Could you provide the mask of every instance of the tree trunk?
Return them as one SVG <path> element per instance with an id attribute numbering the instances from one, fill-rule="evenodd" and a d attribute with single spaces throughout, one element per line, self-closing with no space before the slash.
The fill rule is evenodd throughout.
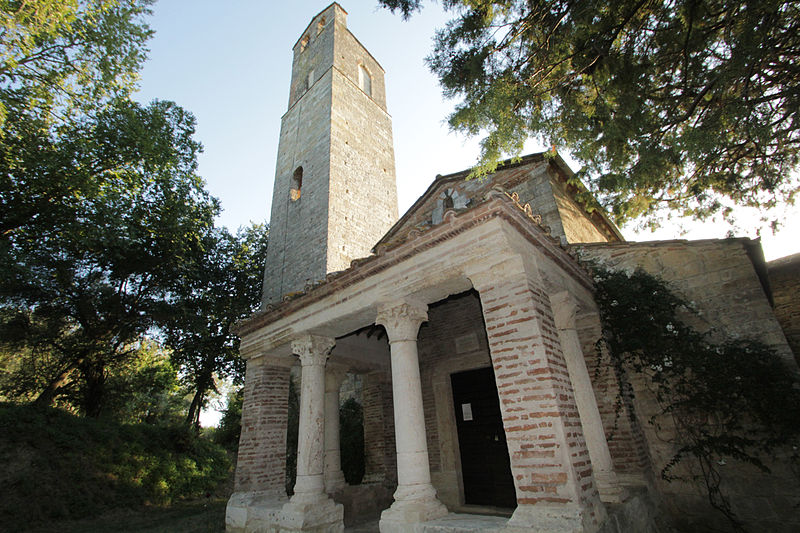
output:
<path id="1" fill-rule="evenodd" d="M 196 384 L 197 389 L 190 406 L 186 421 L 187 426 L 199 432 L 200 428 L 200 423 L 199 418 L 205 397 L 209 390 L 213 388 L 213 371 L 204 369 L 198 377 Z"/>
<path id="2" fill-rule="evenodd" d="M 199 386 L 193 397 L 186 419 L 187 426 L 199 432 L 199 417 L 204 397 L 206 392 L 205 387 Z"/>
<path id="3" fill-rule="evenodd" d="M 51 406 L 53 402 L 60 392 L 60 389 L 68 383 L 68 378 L 73 368 L 69 367 L 60 373 L 53 379 L 49 382 L 45 389 L 40 393 L 32 403 L 38 407 L 47 407 Z"/>
<path id="4" fill-rule="evenodd" d="M 101 414 L 103 406 L 105 393 L 105 383 L 106 379 L 104 362 L 100 361 L 97 361 L 87 364 L 81 369 L 83 374 L 86 388 L 84 392 L 84 410 L 87 417 L 95 418 L 99 418 Z"/>

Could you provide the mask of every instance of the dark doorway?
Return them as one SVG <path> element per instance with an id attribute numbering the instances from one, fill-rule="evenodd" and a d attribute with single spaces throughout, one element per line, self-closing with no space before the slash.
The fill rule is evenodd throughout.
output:
<path id="1" fill-rule="evenodd" d="M 451 379 L 461 460 L 465 504 L 493 506 L 503 508 L 516 508 L 516 498 L 505 435 L 502 422 L 497 390 L 492 367 L 452 374 Z"/>

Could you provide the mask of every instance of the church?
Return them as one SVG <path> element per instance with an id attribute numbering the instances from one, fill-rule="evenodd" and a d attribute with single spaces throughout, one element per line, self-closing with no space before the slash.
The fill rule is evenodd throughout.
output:
<path id="1" fill-rule="evenodd" d="M 683 485 L 666 483 L 658 477 L 659 464 L 671 453 L 648 420 L 646 399 L 616 405 L 620 386 L 612 375 L 595 373 L 600 322 L 587 260 L 618 270 L 641 268 L 670 282 L 687 299 L 698 303 L 703 319 L 732 335 L 753 335 L 776 349 L 793 373 L 799 369 L 773 310 L 766 267 L 759 243 L 750 239 L 626 242 L 614 224 L 600 210 L 587 210 L 579 200 L 569 167 L 557 156 L 536 153 L 502 165 L 486 180 L 466 180 L 469 170 L 437 178 L 407 212 L 398 218 L 392 130 L 381 65 L 346 27 L 346 11 L 335 2 L 314 17 L 295 44 L 288 110 L 282 116 L 261 310 L 238 326 L 246 375 L 235 488 L 226 509 L 227 532 L 343 531 L 345 526 L 372 517 L 382 532 L 665 532 L 663 513 L 690 519 L 707 512 L 702 495 Z M 770 531 L 799 531 L 797 482 L 789 472 L 777 473 L 764 484 L 749 476 L 733 489 L 734 501 L 745 500 L 739 513 Z M 347 486 L 341 470 L 339 422 L 340 388 L 345 377 L 359 375 L 364 418 L 365 476 L 361 485 Z M 296 482 L 290 499 L 286 493 L 286 446 L 289 384 L 293 367 L 300 369 L 300 400 Z"/>

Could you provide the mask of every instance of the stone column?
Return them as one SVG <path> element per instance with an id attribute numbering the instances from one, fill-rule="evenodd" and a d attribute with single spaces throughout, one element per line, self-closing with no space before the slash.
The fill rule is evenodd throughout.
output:
<path id="1" fill-rule="evenodd" d="M 436 492 L 431 483 L 417 346 L 417 335 L 420 324 L 427 320 L 427 305 L 408 300 L 379 306 L 376 323 L 385 326 L 390 343 L 393 397 L 397 460 L 398 487 L 394 495 L 395 502 L 381 514 L 380 527 L 381 533 L 409 531 L 409 525 L 434 519 L 446 515 L 448 510 L 436 497 Z"/>
<path id="2" fill-rule="evenodd" d="M 467 274 L 480 296 L 516 492 L 518 506 L 504 531 L 509 532 L 537 531 L 581 533 L 595 533 L 606 519 L 606 512 L 593 481 L 591 465 L 572 388 L 545 286 L 534 255 L 510 255 L 506 260 L 487 269 Z"/>
<path id="3" fill-rule="evenodd" d="M 325 376 L 325 399 L 324 464 L 324 482 L 325 490 L 329 495 L 346 485 L 345 480 L 341 467 L 340 436 L 339 415 L 340 398 L 339 393 L 341 385 L 346 376 L 346 368 L 341 366 L 329 363 Z"/>
<path id="4" fill-rule="evenodd" d="M 607 502 L 618 503 L 624 500 L 626 495 L 617 478 L 613 465 L 600 414 L 577 331 L 575 318 L 577 307 L 575 300 L 568 292 L 564 291 L 550 296 L 555 323 L 558 330 L 563 353 L 572 385 L 584 435 L 590 458 L 594 477 L 601 500 Z"/>
<path id="5" fill-rule="evenodd" d="M 296 360 L 289 356 L 271 356 L 265 355 L 247 360 L 241 426 L 241 431 L 235 479 L 235 488 L 226 508 L 226 528 L 231 533 L 255 530 L 272 522 L 286 500 L 285 475 L 285 461 L 290 370 Z"/>
<path id="6" fill-rule="evenodd" d="M 328 355 L 334 344 L 334 340 L 330 338 L 306 335 L 292 342 L 292 352 L 299 356 L 302 365 L 297 466 L 297 475 L 294 494 L 288 503 L 282 509 L 279 523 L 281 531 L 324 531 L 328 532 L 343 531 L 343 507 L 332 500 L 325 494 L 323 473 L 324 435 L 325 366 Z"/>

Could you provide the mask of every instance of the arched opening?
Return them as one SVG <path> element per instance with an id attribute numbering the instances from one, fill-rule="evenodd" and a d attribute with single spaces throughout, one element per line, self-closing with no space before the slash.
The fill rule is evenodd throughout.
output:
<path id="1" fill-rule="evenodd" d="M 309 43 L 309 37 L 305 36 L 301 39 L 300 44 L 300 52 L 304 52 L 307 47 Z"/>
<path id="2" fill-rule="evenodd" d="M 364 92 L 371 97 L 371 77 L 369 73 L 363 65 L 359 65 L 359 85 L 363 92 Z"/>
<path id="3" fill-rule="evenodd" d="M 324 28 L 326 21 L 324 17 L 318 21 L 317 26 L 316 32 L 318 36 L 321 33 Z"/>
<path id="4" fill-rule="evenodd" d="M 301 195 L 301 191 L 303 178 L 303 167 L 299 165 L 293 174 L 292 183 L 292 187 L 290 190 L 290 197 L 292 201 L 296 201 L 300 199 Z"/>
<path id="5" fill-rule="evenodd" d="M 307 78 L 306 90 L 310 89 L 313 84 L 315 80 L 315 73 L 313 69 L 309 71 Z"/>

